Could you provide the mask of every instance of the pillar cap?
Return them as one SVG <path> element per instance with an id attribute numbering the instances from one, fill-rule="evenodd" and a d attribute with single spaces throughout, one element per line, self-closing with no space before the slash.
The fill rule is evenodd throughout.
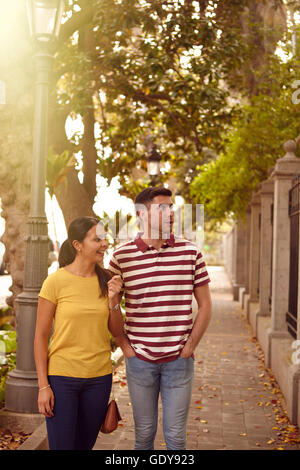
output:
<path id="1" fill-rule="evenodd" d="M 271 175 L 272 180 L 273 179 L 281 178 L 286 179 L 290 179 L 295 175 L 300 173 L 300 159 L 296 157 L 295 152 L 297 148 L 297 143 L 293 140 L 288 140 L 283 146 L 286 153 L 283 158 L 277 160 L 274 170 Z"/>
<path id="2" fill-rule="evenodd" d="M 260 193 L 259 191 L 254 193 L 253 192 L 252 197 L 250 201 L 250 204 L 251 206 L 256 205 L 262 204 L 261 203 Z"/>
<path id="3" fill-rule="evenodd" d="M 286 152 L 286 155 L 282 158 L 287 159 L 292 159 L 297 158 L 295 154 L 295 152 L 297 148 L 297 143 L 293 140 L 289 140 L 284 143 L 283 147 Z"/>
<path id="4" fill-rule="evenodd" d="M 268 194 L 273 195 L 274 193 L 274 180 L 270 179 L 268 179 L 264 181 L 260 184 L 260 194 L 262 195 L 266 195 Z"/>

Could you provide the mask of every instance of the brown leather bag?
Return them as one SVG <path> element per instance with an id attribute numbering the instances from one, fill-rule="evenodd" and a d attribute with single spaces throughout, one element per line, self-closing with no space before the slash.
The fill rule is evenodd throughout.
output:
<path id="1" fill-rule="evenodd" d="M 118 426 L 118 422 L 122 419 L 116 402 L 113 398 L 108 405 L 105 418 L 104 421 L 101 426 L 100 431 L 103 433 L 110 433 L 114 431 Z"/>

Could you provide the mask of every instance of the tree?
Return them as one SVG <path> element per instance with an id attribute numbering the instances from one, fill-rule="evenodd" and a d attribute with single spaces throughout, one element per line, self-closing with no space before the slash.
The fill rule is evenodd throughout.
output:
<path id="1" fill-rule="evenodd" d="M 206 160 L 202 148 L 211 141 L 216 149 L 220 148 L 220 134 L 230 121 L 232 109 L 228 102 L 228 91 L 219 84 L 225 78 L 229 60 L 234 61 L 241 49 L 240 43 L 230 35 L 223 39 L 211 16 L 213 9 L 209 3 L 197 2 L 152 2 L 125 0 L 117 2 L 103 1 L 93 1 L 94 16 L 90 23 L 74 21 L 88 9 L 83 2 L 72 3 L 73 17 L 63 26 L 60 49 L 57 61 L 57 98 L 53 108 L 51 142 L 54 150 L 58 155 L 67 149 L 72 153 L 81 153 L 84 178 L 81 185 L 74 169 L 67 174 L 68 185 L 56 189 L 55 193 L 65 214 L 72 218 L 82 212 L 82 206 L 92 208 L 96 190 L 95 173 L 100 170 L 107 179 L 118 176 L 122 186 L 121 193 L 131 197 L 141 188 L 143 181 L 137 183 L 131 173 L 135 167 L 143 168 L 145 148 L 144 141 L 150 135 L 159 148 L 164 158 L 177 165 L 184 165 L 188 156 L 187 166 Z M 79 115 L 83 118 L 84 134 L 70 145 L 65 136 L 63 123 L 68 115 Z M 70 25 L 73 20 L 79 31 L 75 38 L 70 36 Z M 95 123 L 99 124 L 100 131 L 96 140 L 94 134 Z M 74 13 L 75 6 L 82 8 L 80 12 Z M 72 188 L 67 197 L 66 188 Z"/>
<path id="2" fill-rule="evenodd" d="M 245 77 L 257 54 L 242 26 L 252 4 L 249 0 L 192 1 L 188 0 L 161 1 L 133 0 L 68 0 L 55 60 L 50 99 L 48 174 L 48 186 L 51 193 L 55 194 L 61 207 L 67 224 L 76 216 L 94 214 L 93 205 L 97 190 L 96 177 L 99 173 L 109 181 L 117 176 L 121 184 L 121 193 L 131 197 L 147 183 L 141 176 L 145 167 L 145 138 L 151 138 L 158 147 L 164 159 L 170 161 L 171 169 L 162 179 L 176 178 L 176 184 L 187 197 L 189 193 L 189 184 L 200 165 L 209 161 L 224 148 L 224 134 L 230 130 L 236 103 L 229 95 L 241 75 Z M 18 21 L 14 29 L 1 29 L 4 39 L 0 44 L 7 44 L 8 36 L 11 49 L 9 57 L 6 50 L 1 50 L 1 62 L 4 66 L 2 77 L 8 85 L 8 99 L 1 117 L 0 164 L 3 168 L 3 186 L 0 190 L 3 211 L 6 218 L 6 256 L 13 279 L 13 294 L 17 294 L 22 287 L 23 239 L 28 211 L 33 99 L 33 66 L 23 2 L 7 2 L 1 0 L 1 18 L 6 18 L 9 11 L 13 11 Z M 64 131 L 67 117 L 82 119 L 83 131 L 69 139 Z M 11 176 L 15 170 L 19 172 L 18 178 L 4 177 L 7 167 Z M 11 240 L 10 228 L 13 227 L 15 239 Z M 12 212 L 17 207 L 17 218 Z"/>
<path id="3" fill-rule="evenodd" d="M 282 64 L 279 58 L 274 58 L 269 70 L 269 80 L 266 80 L 265 85 L 268 89 L 267 93 L 262 92 L 251 99 L 251 104 L 244 105 L 241 109 L 239 119 L 233 123 L 232 130 L 228 137 L 228 142 L 224 150 L 217 159 L 210 163 L 201 167 L 201 171 L 191 184 L 191 193 L 197 202 L 204 203 L 207 211 L 215 221 L 222 221 L 231 215 L 238 219 L 244 216 L 253 192 L 257 191 L 261 182 L 268 178 L 277 159 L 284 156 L 283 144 L 288 140 L 296 138 L 300 132 L 300 108 L 295 99 L 298 92 L 294 87 L 300 72 L 300 61 L 294 58 Z"/>
<path id="4" fill-rule="evenodd" d="M 299 123 L 298 108 L 292 103 L 293 85 L 299 73 L 299 61 L 294 57 L 285 63 L 274 53 L 280 38 L 285 46 L 287 54 L 291 54 L 291 31 L 286 29 L 286 9 L 284 3 L 271 1 L 251 2 L 241 19 L 241 26 L 246 36 L 250 50 L 241 72 L 234 69 L 228 83 L 240 100 L 240 105 L 237 111 L 238 118 L 233 120 L 230 132 L 223 138 L 224 146 L 217 159 L 200 167 L 191 185 L 191 196 L 198 202 L 204 203 L 210 218 L 216 222 L 224 220 L 231 215 L 237 218 L 243 217 L 253 192 L 257 190 L 261 181 L 267 178 L 276 160 L 282 156 L 284 142 L 297 136 L 299 132 Z"/>

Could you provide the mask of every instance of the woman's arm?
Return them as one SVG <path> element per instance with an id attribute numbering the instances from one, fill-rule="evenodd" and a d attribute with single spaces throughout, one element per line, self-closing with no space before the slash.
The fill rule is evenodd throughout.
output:
<path id="1" fill-rule="evenodd" d="M 127 337 L 124 333 L 124 322 L 121 311 L 120 306 L 120 293 L 122 286 L 122 280 L 120 276 L 114 276 L 108 283 L 109 316 L 108 327 L 116 342 L 121 348 L 123 352 L 126 357 L 131 357 L 135 355 L 134 351 Z"/>
<path id="2" fill-rule="evenodd" d="M 120 293 L 122 286 L 122 278 L 118 275 L 114 275 L 108 282 L 108 295 L 109 313 L 108 326 L 110 331 L 113 336 L 117 336 L 121 335 L 123 331 L 124 323 L 120 307 Z"/>
<path id="3" fill-rule="evenodd" d="M 34 345 L 34 354 L 36 367 L 38 378 L 39 391 L 38 402 L 39 412 L 48 417 L 53 416 L 54 396 L 48 381 L 48 343 L 52 324 L 56 308 L 55 304 L 43 298 L 39 297 L 38 304 L 36 326 Z"/>

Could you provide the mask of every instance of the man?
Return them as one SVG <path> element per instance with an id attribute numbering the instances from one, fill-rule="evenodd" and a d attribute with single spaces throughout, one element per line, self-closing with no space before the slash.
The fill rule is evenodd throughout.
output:
<path id="1" fill-rule="evenodd" d="M 167 449 L 186 449 L 186 425 L 192 390 L 193 376 L 193 352 L 209 324 L 211 313 L 211 300 L 208 286 L 209 280 L 204 261 L 195 244 L 180 238 L 175 238 L 172 232 L 174 217 L 171 191 L 165 188 L 156 188 L 150 187 L 138 194 L 135 200 L 136 209 L 144 230 L 134 240 L 126 243 L 115 251 L 110 262 L 110 270 L 122 277 L 125 296 L 126 319 L 125 323 L 126 335 L 116 338 L 124 353 L 126 364 L 127 381 L 132 405 L 135 427 L 135 450 L 153 450 L 157 426 L 159 393 L 161 393 L 163 412 L 163 428 Z M 193 325 L 191 304 L 193 293 L 198 304 L 198 312 Z"/>

